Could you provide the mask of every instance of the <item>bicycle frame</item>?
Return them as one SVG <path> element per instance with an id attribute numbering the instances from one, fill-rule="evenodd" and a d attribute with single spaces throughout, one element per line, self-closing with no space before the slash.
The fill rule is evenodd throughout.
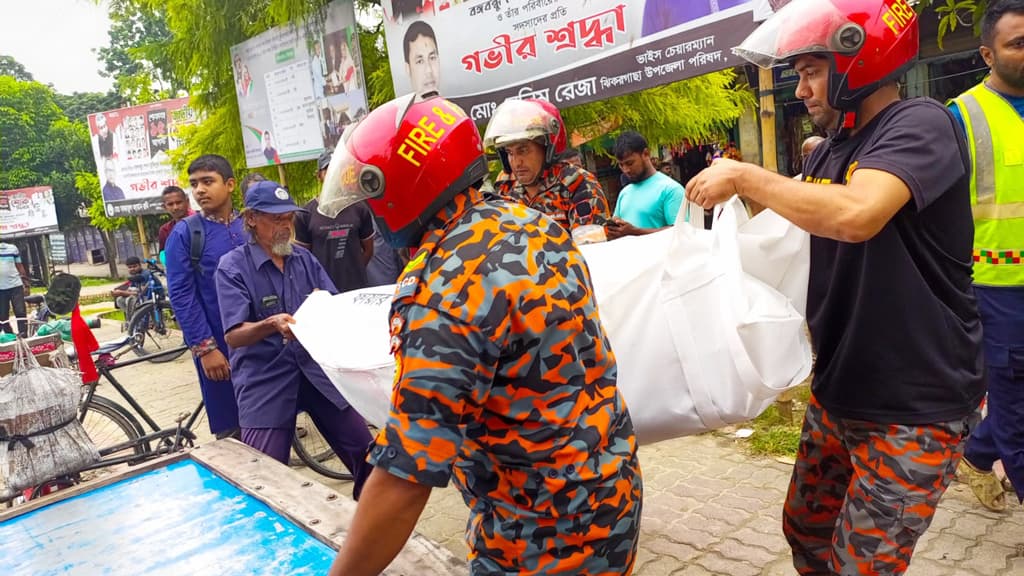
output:
<path id="1" fill-rule="evenodd" d="M 111 358 L 100 357 L 96 364 L 98 373 L 110 383 L 119 394 L 153 431 L 148 433 L 143 429 L 144 435 L 126 442 L 104 448 L 101 452 L 101 456 L 114 453 L 126 449 L 144 445 L 153 440 L 161 441 L 173 437 L 173 442 L 169 447 L 150 450 L 142 454 L 132 454 L 112 459 L 104 459 L 82 470 L 84 471 L 124 463 L 135 463 L 163 453 L 175 451 L 181 448 L 183 440 L 194 441 L 195 435 L 191 431 L 205 405 L 201 400 L 183 424 L 180 418 L 175 427 L 161 428 L 124 386 L 113 375 L 112 370 L 148 361 L 148 357 L 136 358 L 124 361 L 115 361 Z M 99 380 L 87 385 L 79 410 L 79 420 L 84 421 L 89 406 L 99 384 Z M 157 353 L 152 356 L 178 354 L 188 347 L 182 346 Z"/>

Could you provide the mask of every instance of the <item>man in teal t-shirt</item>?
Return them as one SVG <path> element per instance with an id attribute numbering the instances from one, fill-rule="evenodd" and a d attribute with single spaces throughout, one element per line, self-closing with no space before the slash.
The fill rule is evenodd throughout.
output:
<path id="1" fill-rule="evenodd" d="M 656 170 L 653 164 L 646 139 L 637 132 L 628 131 L 621 134 L 616 141 L 614 151 L 620 168 L 630 182 L 620 193 L 616 202 L 613 218 L 607 225 L 607 235 L 610 241 L 625 236 L 648 234 L 673 225 L 685 195 L 684 187 L 672 178 Z"/>

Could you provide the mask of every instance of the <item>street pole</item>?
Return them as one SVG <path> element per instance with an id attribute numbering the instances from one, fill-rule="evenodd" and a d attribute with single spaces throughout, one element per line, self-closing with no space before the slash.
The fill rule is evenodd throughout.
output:
<path id="1" fill-rule="evenodd" d="M 762 164 L 765 169 L 778 173 L 776 129 L 776 114 L 774 94 L 774 78 L 772 70 L 759 68 L 760 120 L 762 144 Z"/>
<path id="2" fill-rule="evenodd" d="M 136 217 L 138 232 L 142 248 L 143 254 L 144 259 L 150 259 L 150 253 L 144 225 L 143 220 L 141 214 Z"/>

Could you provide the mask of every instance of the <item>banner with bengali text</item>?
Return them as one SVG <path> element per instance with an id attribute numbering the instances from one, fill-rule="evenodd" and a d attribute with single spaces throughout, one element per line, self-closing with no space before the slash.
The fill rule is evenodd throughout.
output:
<path id="1" fill-rule="evenodd" d="M 106 215 L 116 217 L 163 213 L 161 193 L 167 185 L 180 185 L 169 163 L 168 151 L 177 148 L 179 128 L 197 123 L 197 114 L 188 104 L 189 98 L 179 98 L 92 114 L 88 118 L 92 148 L 98 172 Z"/>
<path id="2" fill-rule="evenodd" d="M 0 191 L 0 239 L 18 238 L 58 232 L 58 222 L 54 196 L 50 186 L 28 188 Z"/>
<path id="3" fill-rule="evenodd" d="M 600 100 L 745 64 L 730 51 L 757 27 L 754 10 L 762 1 L 738 0 L 491 0 L 439 1 L 395 0 L 383 2 L 386 34 L 396 94 L 436 92 L 459 103 L 476 121 L 486 121 L 500 102 L 510 98 L 544 98 L 563 108 Z"/>

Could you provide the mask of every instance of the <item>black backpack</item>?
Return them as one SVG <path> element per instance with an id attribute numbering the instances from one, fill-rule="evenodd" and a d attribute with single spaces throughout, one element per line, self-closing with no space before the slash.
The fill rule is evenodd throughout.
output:
<path id="1" fill-rule="evenodd" d="M 189 234 L 190 261 L 193 271 L 200 276 L 202 275 L 202 269 L 200 263 L 205 244 L 205 232 L 201 218 L 201 214 L 197 213 L 185 218 L 185 222 L 188 228 Z"/>
<path id="2" fill-rule="evenodd" d="M 55 272 L 44 299 L 47 307 L 51 312 L 57 315 L 63 315 L 70 314 L 78 303 L 82 286 L 78 277 L 69 273 Z"/>

